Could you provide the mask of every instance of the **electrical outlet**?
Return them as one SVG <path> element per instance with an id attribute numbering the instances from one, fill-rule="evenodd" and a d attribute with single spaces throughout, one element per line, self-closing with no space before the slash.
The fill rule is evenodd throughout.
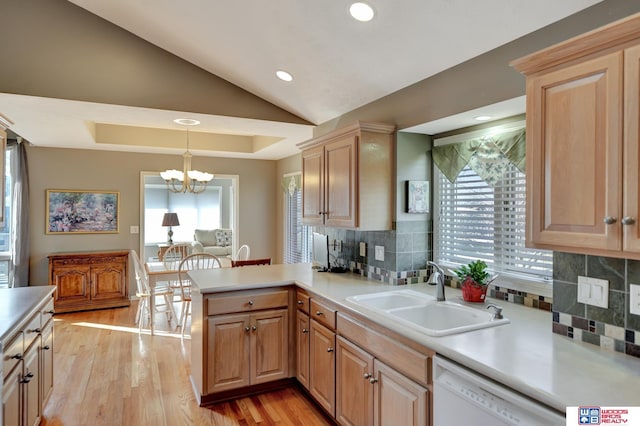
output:
<path id="1" fill-rule="evenodd" d="M 130 226 L 130 234 L 139 234 L 139 227 L 137 226 Z"/>
<path id="2" fill-rule="evenodd" d="M 640 315 L 640 285 L 634 284 L 630 284 L 630 290 L 629 288 L 630 298 L 630 306 L 629 313 L 636 315 Z"/>
<path id="3" fill-rule="evenodd" d="M 376 245 L 375 248 L 375 260 L 382 261 L 384 261 L 384 246 L 380 246 Z"/>
<path id="4" fill-rule="evenodd" d="M 577 298 L 578 302 L 590 305 L 604 308 L 608 308 L 608 298 L 609 282 L 606 280 L 580 276 L 578 278 L 578 293 Z"/>
<path id="5" fill-rule="evenodd" d="M 366 257 L 366 243 L 364 242 L 360 242 L 359 245 L 359 255 L 363 257 Z"/>

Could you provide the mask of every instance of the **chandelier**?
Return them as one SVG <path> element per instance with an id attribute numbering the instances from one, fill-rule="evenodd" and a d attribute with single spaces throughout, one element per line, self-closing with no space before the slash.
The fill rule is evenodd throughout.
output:
<path id="1" fill-rule="evenodd" d="M 160 174 L 167 184 L 168 188 L 171 192 L 178 193 L 182 192 L 199 193 L 204 191 L 208 183 L 213 179 L 214 175 L 212 174 L 191 169 L 191 163 L 192 155 L 189 150 L 189 130 L 187 127 L 187 150 L 183 155 L 183 171 L 173 169 L 162 172 Z M 189 119 L 176 119 L 175 122 L 179 124 L 191 126 L 201 123 L 197 120 Z"/>

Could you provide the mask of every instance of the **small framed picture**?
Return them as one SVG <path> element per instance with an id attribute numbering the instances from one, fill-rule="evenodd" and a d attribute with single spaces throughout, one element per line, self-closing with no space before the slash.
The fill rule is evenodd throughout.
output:
<path id="1" fill-rule="evenodd" d="M 97 191 L 67 190 L 46 190 L 46 207 L 47 211 L 46 218 L 46 234 L 68 234 L 91 233 L 118 233 L 119 192 Z"/>
<path id="2" fill-rule="evenodd" d="M 406 182 L 407 205 L 406 208 L 408 213 L 413 213 L 420 214 L 429 213 L 429 181 L 417 180 L 410 180 Z"/>

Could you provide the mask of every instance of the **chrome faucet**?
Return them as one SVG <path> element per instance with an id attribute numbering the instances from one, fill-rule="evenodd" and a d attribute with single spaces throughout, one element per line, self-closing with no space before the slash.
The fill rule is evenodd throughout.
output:
<path id="1" fill-rule="evenodd" d="M 428 281 L 429 284 L 436 284 L 437 288 L 437 292 L 436 299 L 438 301 L 445 301 L 444 278 L 445 280 L 444 272 L 437 264 L 431 261 L 427 261 L 427 265 L 433 267 L 434 271 L 429 278 Z"/>

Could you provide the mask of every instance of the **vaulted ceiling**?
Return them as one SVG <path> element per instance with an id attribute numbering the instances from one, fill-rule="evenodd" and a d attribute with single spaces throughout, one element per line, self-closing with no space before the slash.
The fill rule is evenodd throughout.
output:
<path id="1" fill-rule="evenodd" d="M 184 150 L 184 128 L 172 121 L 177 118 L 196 118 L 202 123 L 191 131 L 194 152 L 205 155 L 276 159 L 296 153 L 295 144 L 312 136 L 314 126 L 343 115 L 593 5 L 599 0 L 488 0 L 484 1 L 418 0 L 369 0 L 376 14 L 371 22 L 356 22 L 348 13 L 350 1 L 248 0 L 226 1 L 198 0 L 172 1 L 144 0 L 4 0 L 3 17 L 12 36 L 4 52 L 5 59 L 0 67 L 0 112 L 15 123 L 12 129 L 35 145 L 154 152 L 179 152 Z M 493 107 L 501 117 L 523 112 L 522 98 Z M 423 131 L 448 130 L 462 123 L 444 121 Z M 275 78 L 276 70 L 287 70 L 295 79 L 287 83 Z"/>

